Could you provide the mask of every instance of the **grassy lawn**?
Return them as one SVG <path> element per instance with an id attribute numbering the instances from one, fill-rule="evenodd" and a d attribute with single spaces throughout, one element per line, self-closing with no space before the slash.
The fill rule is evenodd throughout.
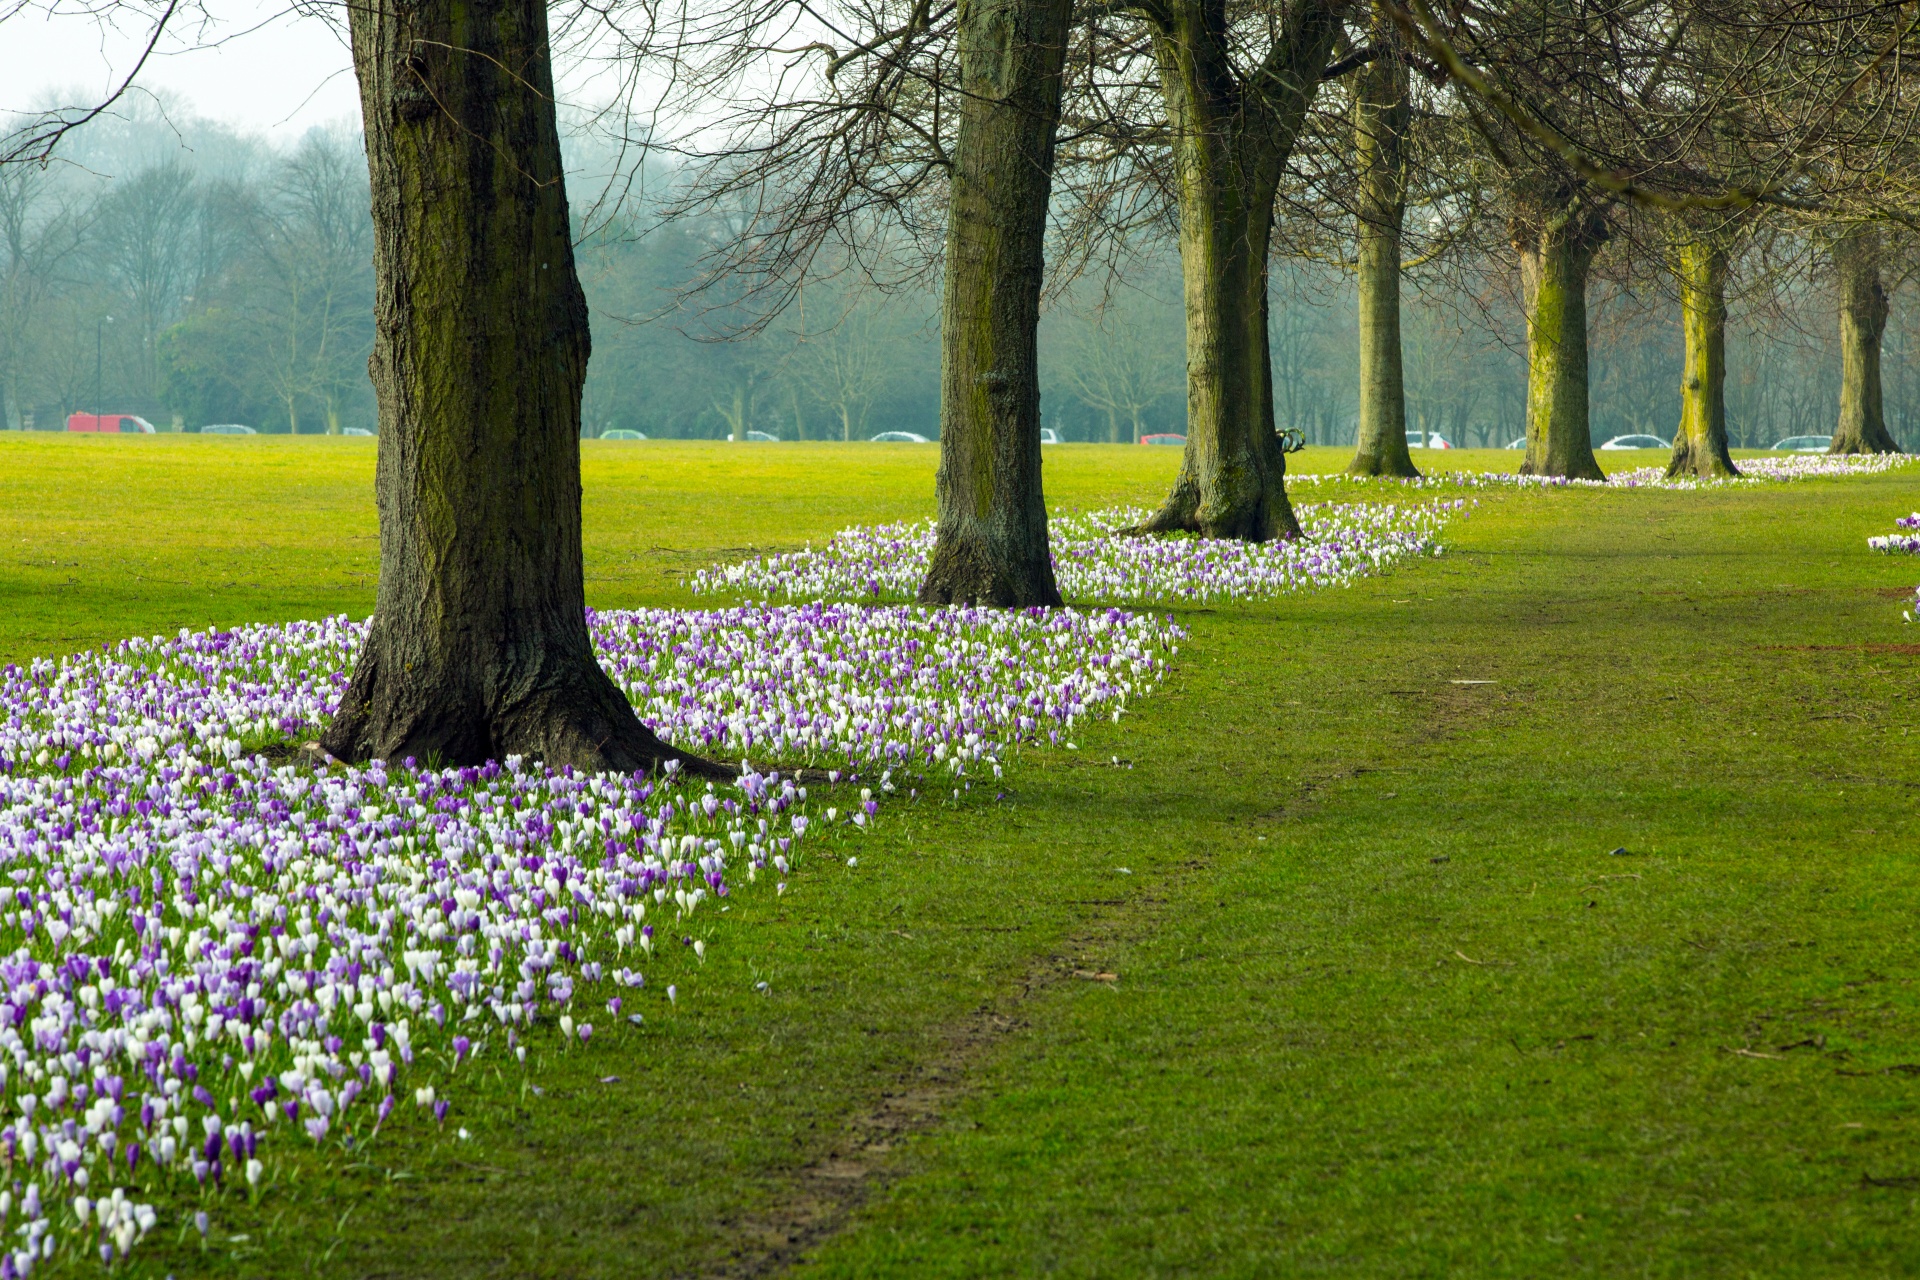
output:
<path id="1" fill-rule="evenodd" d="M 537 1047 L 529 1071 L 467 1080 L 443 1135 L 407 1109 L 358 1161 L 315 1159 L 279 1136 L 271 1187 L 255 1208 L 229 1197 L 204 1248 L 189 1230 L 151 1239 L 134 1257 L 152 1275 L 538 1276 L 1086 1274 L 1906 1275 L 1920 1266 L 1920 1009 L 1909 666 L 1900 611 L 1920 565 L 1868 554 L 1863 540 L 1920 504 L 1920 472 L 1697 493 L 1489 492 L 1448 533 L 1449 554 L 1343 590 L 1248 607 L 1190 610 L 1176 678 L 1121 724 L 1090 727 L 1073 752 L 1027 754 L 995 795 L 888 805 L 853 869 L 816 857 L 785 897 L 742 891 L 676 1006 L 570 1052 Z M 369 441 L 0 440 L 7 559 L 0 574 L 0 652 L 13 658 L 180 626 L 368 608 L 373 560 Z M 683 602 L 680 574 L 735 549 L 819 540 L 845 523 L 927 513 L 933 449 L 649 444 L 586 449 L 589 593 L 596 604 Z M 1152 500 L 1179 461 L 1175 450 L 1079 447 L 1048 451 L 1049 498 L 1066 506 Z M 1511 453 L 1460 454 L 1446 464 L 1511 467 Z M 1329 449 L 1297 460 L 1308 471 L 1345 462 Z"/>

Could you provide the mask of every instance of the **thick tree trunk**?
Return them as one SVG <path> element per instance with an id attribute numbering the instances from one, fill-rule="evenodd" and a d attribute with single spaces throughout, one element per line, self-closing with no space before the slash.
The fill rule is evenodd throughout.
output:
<path id="1" fill-rule="evenodd" d="M 1184 531 L 1249 541 L 1299 536 L 1300 529 L 1284 488 L 1285 455 L 1275 430 L 1269 333 L 1267 260 L 1277 185 L 1315 92 L 1339 25 L 1327 0 L 1288 0 L 1272 50 L 1243 85 L 1230 58 L 1225 6 L 1214 0 L 1176 0 L 1155 9 L 1154 46 L 1169 120 L 1177 175 L 1188 363 L 1187 441 L 1181 469 L 1165 505 L 1140 528 L 1142 532 Z"/>
<path id="2" fill-rule="evenodd" d="M 582 385 L 589 349 L 587 310 L 575 272 L 552 97 L 545 6 L 533 0 L 372 0 L 351 10 L 352 46 L 362 98 L 375 230 L 376 340 L 370 365 L 380 420 L 376 487 L 381 533 L 381 571 L 371 632 L 323 748 L 340 759 L 388 758 L 468 765 L 513 754 L 584 769 L 635 770 L 676 758 L 707 774 L 723 772 L 671 749 L 646 729 L 594 657 L 584 611 L 578 435 Z"/>
<path id="3" fill-rule="evenodd" d="M 1359 386 L 1356 452 L 1347 472 L 1359 475 L 1419 476 L 1407 445 L 1400 316 L 1401 241 L 1404 217 L 1405 136 L 1412 117 L 1406 64 L 1389 55 L 1360 70 L 1355 85 L 1355 161 L 1359 182 L 1359 205 L 1356 223 L 1359 351 Z M 1372 39 L 1391 41 L 1394 31 L 1392 21 L 1376 9 Z"/>
<path id="4" fill-rule="evenodd" d="M 1835 454 L 1893 453 L 1901 452 L 1885 426 L 1881 374 L 1881 342 L 1888 314 L 1888 301 L 1879 273 L 1880 237 L 1876 229 L 1862 228 L 1847 235 L 1835 244 L 1834 259 L 1838 279 L 1842 372 L 1839 418 L 1828 452 Z"/>
<path id="5" fill-rule="evenodd" d="M 1048 539 L 1042 480 L 1036 337 L 1056 128 L 1071 0 L 961 0 L 958 22 L 963 96 L 954 154 L 943 296 L 941 454 L 936 484 L 938 511 L 935 546 L 918 601 L 1019 607 L 1060 605 Z"/>
<path id="6" fill-rule="evenodd" d="M 1529 362 L 1526 454 L 1519 474 L 1599 480 L 1605 479 L 1593 452 L 1589 425 L 1586 290 L 1591 261 L 1606 237 L 1603 220 L 1577 203 L 1558 202 L 1557 207 L 1522 204 L 1512 223 L 1513 242 L 1520 255 L 1527 301 Z"/>
<path id="7" fill-rule="evenodd" d="M 1727 249 L 1718 241 L 1702 238 L 1681 242 L 1675 254 L 1680 283 L 1685 351 L 1682 390 L 1682 414 L 1666 476 L 1696 475 L 1704 478 L 1731 477 L 1739 474 L 1729 454 L 1725 416 L 1725 349 Z"/>

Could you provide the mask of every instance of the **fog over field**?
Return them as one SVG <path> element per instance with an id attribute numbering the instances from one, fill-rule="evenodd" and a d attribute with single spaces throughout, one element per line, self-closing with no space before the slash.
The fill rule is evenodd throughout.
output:
<path id="1" fill-rule="evenodd" d="M 237 422 L 267 433 L 376 429 L 365 364 L 372 340 L 370 225 L 352 79 L 340 38 L 327 23 L 260 8 L 164 44 L 140 91 L 67 143 L 52 168 L 0 171 L 0 394 L 6 429 L 58 430 L 73 411 L 140 414 L 162 431 Z M 758 430 L 787 439 L 861 439 L 887 429 L 938 436 L 938 301 L 930 286 L 882 291 L 830 267 L 766 328 L 738 337 L 754 320 L 726 285 L 685 294 L 728 229 L 719 218 L 660 225 L 642 200 L 609 213 L 599 199 L 619 162 L 580 129 L 570 137 L 573 207 L 597 215 L 580 229 L 579 264 L 593 314 L 594 352 L 585 394 L 585 433 L 632 429 L 653 437 L 714 438 Z M 1043 418 L 1064 440 L 1117 441 L 1185 429 L 1184 355 L 1178 269 L 1170 240 L 1142 234 L 1119 280 L 1098 269 L 1053 285 L 1041 328 Z M 1430 279 L 1409 272 L 1404 310 L 1408 426 L 1468 446 L 1504 446 L 1520 434 L 1525 388 L 1524 334 L 1513 263 L 1491 260 Z M 1735 447 L 1765 447 L 1786 436 L 1831 432 L 1840 381 L 1831 286 L 1819 277 L 1793 280 L 1750 307 L 1731 299 L 1727 393 L 1729 438 Z M 1350 274 L 1338 264 L 1289 254 L 1284 230 L 1270 288 L 1276 421 L 1320 445 L 1351 442 L 1356 416 L 1356 303 Z M 1641 272 L 1630 287 L 1601 277 L 1594 282 L 1591 434 L 1596 442 L 1632 432 L 1672 437 L 1678 416 L 1682 345 L 1676 301 Z M 0 60 L 32 105 L 82 100 L 127 69 L 137 41 L 70 22 L 19 27 Z M 1896 289 L 1885 341 L 1888 426 L 1905 447 L 1920 444 L 1916 322 L 1910 294 Z M 648 191 L 671 191 L 672 170 L 649 170 Z"/>

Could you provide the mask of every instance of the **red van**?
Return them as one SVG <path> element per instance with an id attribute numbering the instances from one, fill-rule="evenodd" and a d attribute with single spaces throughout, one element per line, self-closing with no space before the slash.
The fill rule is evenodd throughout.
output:
<path id="1" fill-rule="evenodd" d="M 140 416 L 128 414 L 103 414 L 73 413 L 67 420 L 67 432 L 127 433 L 132 434 L 155 434 L 156 428 Z"/>

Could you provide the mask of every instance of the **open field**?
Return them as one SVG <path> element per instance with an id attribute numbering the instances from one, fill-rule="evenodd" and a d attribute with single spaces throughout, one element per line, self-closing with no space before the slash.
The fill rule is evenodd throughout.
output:
<path id="1" fill-rule="evenodd" d="M 1899 620 L 1920 563 L 1867 553 L 1864 539 L 1920 505 L 1918 468 L 1878 477 L 1703 492 L 1488 492 L 1447 532 L 1448 553 L 1340 591 L 1176 613 L 1191 630 L 1172 680 L 1119 725 L 1091 725 L 1072 751 L 1026 753 L 995 796 L 886 804 L 872 835 L 843 837 L 857 869 L 816 859 L 781 898 L 743 892 L 674 1009 L 565 1053 L 537 1039 L 529 1075 L 470 1080 L 444 1134 L 409 1110 L 359 1159 L 323 1162 L 288 1142 L 257 1208 L 228 1195 L 206 1246 L 175 1216 L 134 1255 L 139 1274 L 426 1276 L 802 1274 L 1901 1275 L 1920 1267 L 1920 1011 L 1911 634 Z M 153 630 L 367 609 L 372 593 L 371 441 L 0 440 L 0 654 L 13 659 Z M 649 445 L 586 447 L 589 600 L 598 605 L 686 603 L 683 574 L 717 558 L 930 510 L 931 447 Z M 1152 501 L 1179 461 L 1176 450 L 1069 447 L 1047 453 L 1049 498 L 1063 506 Z M 1510 467 L 1513 454 L 1459 452 L 1447 465 Z M 1315 449 L 1297 469 L 1334 470 L 1345 454 Z"/>
<path id="2" fill-rule="evenodd" d="M 372 496 L 374 440 L 336 437 L 80 436 L 0 433 L 0 662 L 63 653 L 135 634 L 372 610 L 377 570 L 377 527 Z M 617 442 L 582 442 L 588 601 L 597 608 L 689 602 L 680 585 L 688 574 L 715 559 L 822 539 L 846 525 L 930 515 L 937 446 L 796 443 L 776 447 L 681 441 Z M 1074 444 L 1048 450 L 1048 501 L 1080 508 L 1153 500 L 1178 468 L 1178 449 Z M 1423 468 L 1511 471 L 1518 457 L 1509 451 L 1418 451 Z M 1291 460 L 1296 472 L 1337 472 L 1350 457 L 1344 449 L 1312 448 Z M 1642 466 L 1653 457 L 1601 453 L 1604 466 Z"/>

